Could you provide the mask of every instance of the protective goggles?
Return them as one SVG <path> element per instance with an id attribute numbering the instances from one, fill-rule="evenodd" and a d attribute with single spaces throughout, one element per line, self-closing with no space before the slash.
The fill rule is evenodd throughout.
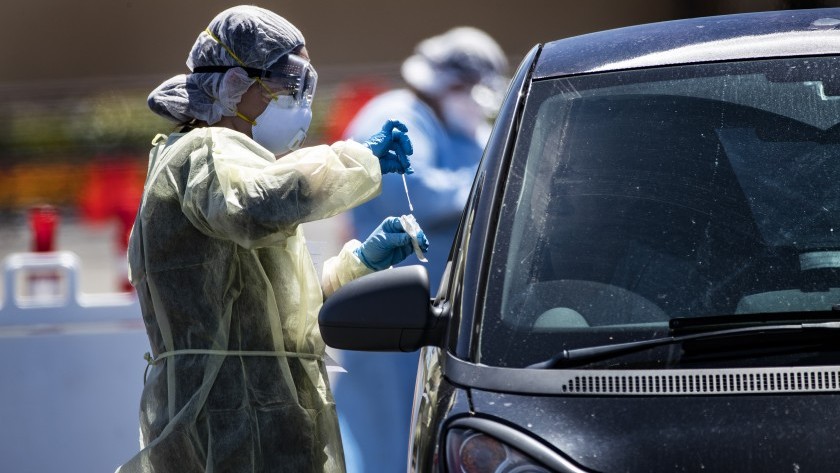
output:
<path id="1" fill-rule="evenodd" d="M 279 60 L 269 68 L 263 69 L 241 66 L 200 66 L 193 69 L 192 73 L 223 73 L 232 68 L 239 67 L 245 70 L 249 77 L 256 79 L 269 94 L 272 99 L 279 99 L 285 97 L 290 97 L 293 104 L 303 107 L 310 107 L 313 99 L 318 77 L 316 72 L 309 61 L 297 55 L 289 54 Z"/>

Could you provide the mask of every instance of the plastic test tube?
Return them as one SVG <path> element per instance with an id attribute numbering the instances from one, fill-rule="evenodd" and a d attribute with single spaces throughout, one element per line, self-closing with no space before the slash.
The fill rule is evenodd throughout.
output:
<path id="1" fill-rule="evenodd" d="M 417 238 L 419 227 L 412 213 L 407 215 L 403 215 L 399 218 L 406 232 L 411 238 L 413 248 L 416 256 L 422 262 L 428 262 L 419 246 Z"/>

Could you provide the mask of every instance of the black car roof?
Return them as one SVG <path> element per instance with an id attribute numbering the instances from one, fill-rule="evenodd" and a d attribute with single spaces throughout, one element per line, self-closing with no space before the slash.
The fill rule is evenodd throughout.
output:
<path id="1" fill-rule="evenodd" d="M 835 54 L 840 53 L 840 8 L 761 12 L 686 19 L 647 24 L 597 32 L 559 40 L 545 44 L 534 73 L 536 79 L 556 76 L 680 64 L 743 59 Z"/>

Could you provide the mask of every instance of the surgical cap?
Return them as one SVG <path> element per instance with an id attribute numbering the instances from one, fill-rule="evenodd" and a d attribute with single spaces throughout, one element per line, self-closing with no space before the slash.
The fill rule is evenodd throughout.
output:
<path id="1" fill-rule="evenodd" d="M 481 30 L 471 27 L 457 27 L 442 34 L 421 41 L 416 47 L 413 55 L 404 61 L 401 71 L 404 80 L 415 89 L 435 97 L 443 90 L 452 85 L 459 84 L 474 84 L 481 83 L 495 89 L 505 83 L 504 75 L 508 67 L 508 61 L 501 48 L 491 37 Z"/>
<path id="2" fill-rule="evenodd" d="M 254 6 L 236 6 L 219 13 L 211 22 L 205 31 L 201 32 L 191 50 L 186 63 L 190 71 L 199 66 L 243 66 L 261 69 L 269 68 L 279 59 L 304 45 L 305 41 L 300 31 L 284 18 L 268 10 Z M 179 75 L 169 79 L 156 88 L 148 97 L 148 106 L 156 113 L 181 124 L 196 119 L 212 124 L 218 122 L 222 116 L 233 116 L 242 96 L 254 82 L 242 68 L 232 68 L 223 73 L 193 73 Z"/>

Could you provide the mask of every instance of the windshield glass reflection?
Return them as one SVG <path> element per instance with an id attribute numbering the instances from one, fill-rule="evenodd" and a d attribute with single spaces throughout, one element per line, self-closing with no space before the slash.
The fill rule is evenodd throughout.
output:
<path id="1" fill-rule="evenodd" d="M 510 173 L 492 263 L 480 343 L 480 362 L 504 366 L 526 366 L 567 348 L 641 339 L 667 334 L 670 318 L 791 311 L 825 311 L 840 303 L 840 168 L 840 97 L 833 96 L 839 62 L 831 57 L 674 67 L 535 82 L 530 94 Z M 679 355 L 679 347 L 643 355 L 639 367 Z"/>

